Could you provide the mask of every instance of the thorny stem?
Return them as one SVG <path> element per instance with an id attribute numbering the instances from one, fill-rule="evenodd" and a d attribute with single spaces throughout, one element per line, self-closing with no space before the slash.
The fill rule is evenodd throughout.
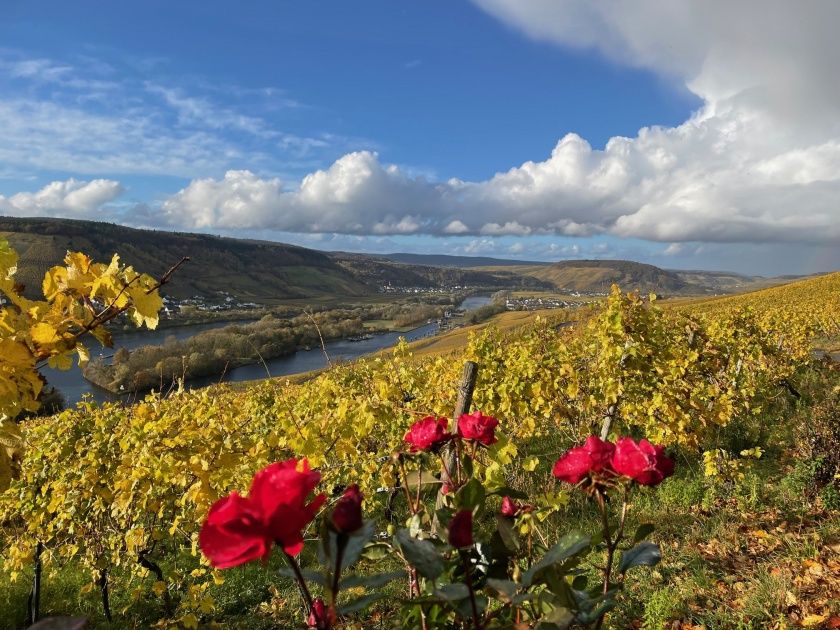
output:
<path id="1" fill-rule="evenodd" d="M 442 464 L 442 468 L 446 476 L 445 483 L 453 487 L 455 484 L 452 473 L 449 468 L 447 464 L 446 458 L 442 451 L 438 453 L 438 454 Z"/>
<path id="2" fill-rule="evenodd" d="M 412 515 L 416 514 L 415 504 L 411 496 L 410 491 L 408 485 L 409 478 L 406 472 L 404 463 L 400 457 L 399 464 L 400 472 L 402 476 L 403 481 L 402 485 L 405 493 L 408 505 Z"/>
<path id="3" fill-rule="evenodd" d="M 284 551 L 284 554 L 288 563 L 294 572 L 300 592 L 304 599 L 306 604 L 308 613 L 312 611 L 313 607 L 313 599 L 304 579 L 299 566 L 294 557 Z"/>
<path id="4" fill-rule="evenodd" d="M 337 601 L 337 597 L 339 589 L 339 582 L 343 557 L 346 545 L 346 534 L 339 534 L 339 539 L 337 543 L 337 547 L 336 560 L 330 595 L 330 607 L 335 610 Z"/>
<path id="5" fill-rule="evenodd" d="M 629 487 L 625 486 L 623 491 L 622 504 L 618 527 L 615 533 L 615 538 L 611 538 L 609 531 L 609 515 L 602 489 L 596 489 L 595 494 L 602 520 L 604 539 L 607 549 L 607 553 L 606 564 L 602 569 L 604 576 L 602 592 L 605 596 L 609 589 L 611 574 L 616 551 L 623 536 L 627 511 Z M 595 626 L 595 630 L 600 630 L 604 620 L 604 615 L 602 615 Z"/>
<path id="6" fill-rule="evenodd" d="M 464 551 L 458 551 L 464 568 L 466 585 L 468 589 L 473 620 L 473 625 L 476 630 L 482 630 L 482 625 L 479 618 L 476 599 L 468 557 Z"/>
<path id="7" fill-rule="evenodd" d="M 418 474 L 416 494 L 416 503 L 419 508 L 421 501 L 422 476 L 422 465 L 418 470 Z"/>

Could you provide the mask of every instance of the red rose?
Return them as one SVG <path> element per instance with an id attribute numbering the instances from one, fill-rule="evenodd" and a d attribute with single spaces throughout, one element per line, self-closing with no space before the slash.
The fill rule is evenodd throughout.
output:
<path id="1" fill-rule="evenodd" d="M 234 492 L 227 497 L 220 499 L 213 504 L 199 534 L 199 543 L 204 555 L 209 558 L 213 566 L 220 569 L 232 567 L 260 558 L 267 559 L 273 541 L 263 522 L 263 515 L 261 509 L 251 501 Z"/>
<path id="2" fill-rule="evenodd" d="M 628 436 L 617 441 L 611 465 L 617 473 L 630 478 L 642 485 L 655 486 L 674 473 L 674 461 L 665 455 L 663 446 L 655 446 L 645 439 L 640 440 L 638 444 Z"/>
<path id="3" fill-rule="evenodd" d="M 334 616 L 321 598 L 316 598 L 313 602 L 308 616 L 307 623 L 308 627 L 320 630 L 329 630 L 332 626 Z"/>
<path id="4" fill-rule="evenodd" d="M 326 498 L 322 493 L 307 504 L 307 498 L 320 480 L 320 473 L 310 470 L 307 460 L 290 459 L 284 462 L 272 464 L 255 474 L 248 497 L 243 499 L 235 492 L 213 504 L 200 532 L 199 541 L 202 550 L 215 568 L 228 568 L 259 558 L 267 558 L 273 543 L 281 545 L 286 553 L 297 556 L 303 546 L 302 531 L 313 519 Z"/>
<path id="5" fill-rule="evenodd" d="M 506 495 L 503 499 L 500 512 L 502 516 L 511 518 L 516 516 L 521 512 L 522 508 L 518 503 Z"/>
<path id="6" fill-rule="evenodd" d="M 299 462 L 292 458 L 284 462 L 272 464 L 257 473 L 252 482 L 249 497 L 261 506 L 267 519 L 267 526 L 275 541 L 282 546 L 285 552 L 293 556 L 297 555 L 303 547 L 302 531 L 314 518 L 326 498 L 324 494 L 317 495 L 308 505 L 305 501 L 320 480 L 320 473 L 310 470 L 308 462 L 305 458 Z"/>
<path id="7" fill-rule="evenodd" d="M 363 497 L 357 484 L 353 484 L 347 488 L 333 510 L 331 517 L 332 524 L 336 531 L 340 533 L 351 533 L 356 531 L 361 528 L 363 523 L 361 506 Z"/>
<path id="8" fill-rule="evenodd" d="M 413 453 L 420 451 L 433 450 L 438 448 L 452 437 L 448 430 L 449 420 L 444 417 L 436 418 L 432 416 L 428 416 L 414 423 L 403 439 L 410 444 L 410 451 Z"/>
<path id="9" fill-rule="evenodd" d="M 473 546 L 472 521 L 472 510 L 462 510 L 454 515 L 449 525 L 449 534 L 448 538 L 450 546 L 459 549 Z"/>
<path id="10" fill-rule="evenodd" d="M 495 429 L 498 424 L 498 420 L 494 417 L 482 415 L 478 410 L 470 414 L 462 414 L 458 420 L 458 434 L 465 439 L 475 441 L 486 446 L 494 444 L 497 440 L 495 433 Z"/>
<path id="11" fill-rule="evenodd" d="M 596 436 L 589 436 L 583 446 L 573 448 L 563 455 L 555 464 L 553 470 L 553 475 L 561 480 L 572 484 L 576 484 L 593 473 L 609 470 L 610 461 L 615 448 L 612 443 L 602 440 Z"/>

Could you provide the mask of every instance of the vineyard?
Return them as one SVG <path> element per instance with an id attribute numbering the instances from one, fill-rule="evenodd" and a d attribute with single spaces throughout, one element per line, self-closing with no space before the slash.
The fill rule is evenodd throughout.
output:
<path id="1" fill-rule="evenodd" d="M 731 519 L 730 511 L 759 513 L 781 527 L 780 504 L 770 507 L 747 491 L 765 475 L 781 483 L 800 518 L 799 533 L 808 532 L 808 543 L 772 530 L 759 540 L 744 534 L 744 546 L 780 539 L 824 574 L 823 581 L 784 583 L 783 600 L 758 627 L 816 626 L 838 613 L 837 540 L 838 475 L 829 440 L 837 440 L 838 376 L 836 365 L 813 357 L 813 340 L 836 344 L 840 334 L 840 273 L 752 293 L 662 307 L 654 299 L 614 290 L 602 305 L 545 317 L 504 332 L 490 327 L 470 336 L 467 345 L 439 355 L 418 356 L 403 342 L 389 354 L 337 366 L 302 384 L 273 379 L 240 390 L 224 386 L 152 396 L 133 406 L 85 402 L 52 417 L 26 419 L 19 424 L 23 447 L 15 456 L 13 477 L 0 498 L 3 584 L 0 611 L 21 625 L 36 561 L 43 573 L 45 610 L 84 614 L 99 624 L 102 598 L 119 602 L 107 613 L 129 627 L 198 627 L 214 622 L 245 627 L 294 627 L 302 619 L 293 584 L 259 567 L 223 572 L 212 569 L 199 550 L 199 532 L 210 506 L 233 489 L 246 488 L 257 470 L 292 457 L 304 457 L 320 474 L 330 505 L 348 484 L 358 483 L 368 512 L 378 514 L 378 528 L 405 517 L 404 496 L 388 489 L 412 483 L 417 492 L 437 492 L 438 485 L 416 460 L 393 463 L 408 428 L 423 416 L 451 416 L 466 360 L 479 365 L 472 407 L 501 421 L 499 439 L 475 458 L 473 475 L 490 491 L 510 487 L 532 493 L 544 527 L 563 528 L 570 520 L 587 524 L 593 517 L 591 506 L 559 484 L 540 481 L 564 450 L 591 434 L 643 436 L 673 452 L 687 473 L 662 484 L 660 499 L 643 493 L 635 504 L 645 513 L 681 512 L 681 527 L 697 517 Z M 631 618 L 645 619 L 648 628 L 678 618 L 705 628 L 720 597 L 738 618 L 749 621 L 757 612 L 731 603 L 746 594 L 732 579 L 687 589 L 666 556 L 684 557 L 680 534 L 665 528 L 666 560 L 652 587 L 635 583 L 625 594 L 630 617 L 613 614 L 610 627 L 629 627 Z M 387 605 L 379 603 L 368 622 L 354 627 L 394 627 Z M 792 452 L 818 463 L 808 476 Z M 61 584 L 62 595 L 50 602 L 50 584 Z M 348 614 L 347 628 L 367 617 Z M 806 453 L 802 431 L 805 424 L 811 432 Z"/>

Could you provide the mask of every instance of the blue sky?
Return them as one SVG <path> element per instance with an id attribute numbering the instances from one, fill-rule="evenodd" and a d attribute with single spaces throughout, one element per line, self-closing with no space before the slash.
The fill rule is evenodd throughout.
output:
<path id="1" fill-rule="evenodd" d="M 579 1 L 499 0 L 408 2 L 183 2 L 13 2 L 5 3 L 0 40 L 0 214 L 78 217 L 289 241 L 326 249 L 436 252 L 553 260 L 569 257 L 630 257 L 669 267 L 737 269 L 753 273 L 806 273 L 840 266 L 834 177 L 836 124 L 817 126 L 815 116 L 832 117 L 835 95 L 816 90 L 822 77 L 780 72 L 779 46 L 831 59 L 837 48 L 821 30 L 826 14 L 803 15 L 802 30 L 780 40 L 774 23 L 753 25 L 768 37 L 750 35 L 747 49 L 737 26 L 747 15 L 705 13 L 702 3 L 683 0 L 685 17 L 646 7 L 603 14 Z M 779 101 L 793 80 L 806 83 L 799 102 Z M 784 130 L 754 141 L 773 124 Z"/>

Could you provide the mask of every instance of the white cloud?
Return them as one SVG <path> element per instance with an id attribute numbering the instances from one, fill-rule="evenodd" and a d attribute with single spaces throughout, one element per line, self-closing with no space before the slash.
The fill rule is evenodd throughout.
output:
<path id="1" fill-rule="evenodd" d="M 380 162 L 372 152 L 347 153 L 329 168 L 312 173 L 297 186 L 282 187 L 278 181 L 229 173 L 222 181 L 197 180 L 166 203 L 170 220 L 180 216 L 187 225 L 233 227 L 239 224 L 294 231 L 334 231 L 343 233 L 504 235 L 557 234 L 568 236 L 614 235 L 674 243 L 682 241 L 840 243 L 840 84 L 834 78 L 840 63 L 840 41 L 833 32 L 840 21 L 840 4 L 833 0 L 793 3 L 783 0 L 746 0 L 737 3 L 703 0 L 589 2 L 584 0 L 475 0 L 484 9 L 533 37 L 563 45 L 595 49 L 616 62 L 646 68 L 684 84 L 704 101 L 699 110 L 680 126 L 642 128 L 634 138 L 614 137 L 602 148 L 595 148 L 575 133 L 566 134 L 544 161 L 530 161 L 483 181 L 435 181 Z M 189 202 L 201 189 L 200 203 Z"/>
<path id="2" fill-rule="evenodd" d="M 235 168 L 258 168 L 272 173 L 293 172 L 298 177 L 353 146 L 373 146 L 367 141 L 325 132 L 293 134 L 282 130 L 285 111 L 304 107 L 273 88 L 250 90 L 234 85 L 209 85 L 185 77 L 178 88 L 143 80 L 144 73 L 122 65 L 118 70 L 95 59 L 75 57 L 72 63 L 26 56 L 0 47 L 0 168 L 36 171 L 57 171 L 95 176 L 106 174 L 146 174 L 194 178 Z"/>
<path id="3" fill-rule="evenodd" d="M 118 181 L 102 179 L 87 181 L 70 179 L 65 181 L 53 181 L 35 193 L 23 192 L 7 197 L 0 195 L 0 213 L 13 216 L 61 216 L 73 218 L 88 218 L 96 215 L 103 206 L 117 198 L 124 190 Z"/>

